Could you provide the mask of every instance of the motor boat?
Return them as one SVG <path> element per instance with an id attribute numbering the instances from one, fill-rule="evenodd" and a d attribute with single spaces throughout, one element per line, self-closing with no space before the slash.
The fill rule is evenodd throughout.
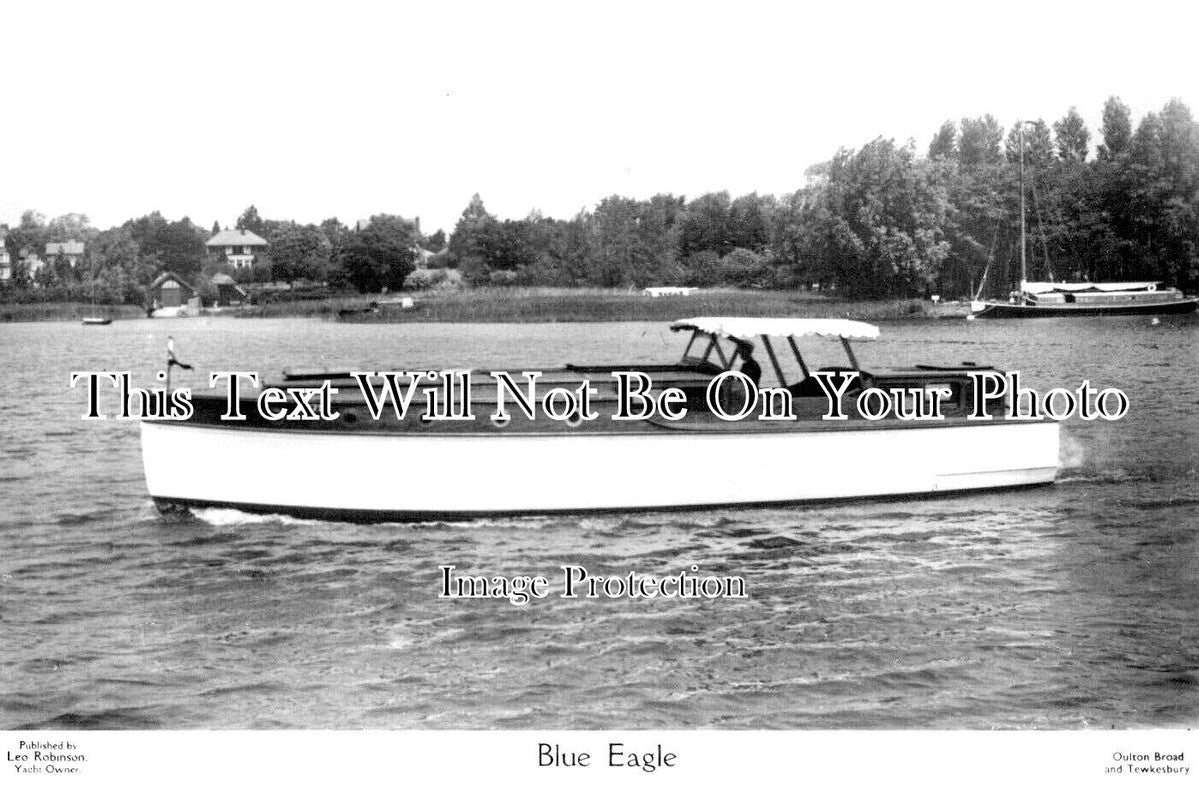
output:
<path id="1" fill-rule="evenodd" d="M 1059 468 L 1059 422 L 970 416 L 979 365 L 925 366 L 887 370 L 862 368 L 851 343 L 879 338 L 876 326 L 850 320 L 706 317 L 677 320 L 670 329 L 688 338 L 681 359 L 657 364 L 568 364 L 558 369 L 505 372 L 518 381 L 535 371 L 535 391 L 544 397 L 588 390 L 592 395 L 591 416 L 521 412 L 511 385 L 506 389 L 491 370 L 459 374 L 474 412 L 442 419 L 414 399 L 404 414 L 379 402 L 398 373 L 293 372 L 238 397 L 234 416 L 228 392 L 196 393 L 187 419 L 143 419 L 140 428 L 148 492 L 162 511 L 212 507 L 313 518 L 358 521 L 398 521 L 520 515 L 773 505 L 1023 487 L 1052 483 Z M 852 401 L 873 388 L 918 396 L 935 391 L 944 399 L 936 419 L 872 418 Z M 616 412 L 632 372 L 648 381 L 648 397 L 672 395 L 671 413 L 630 420 Z M 330 418 L 296 419 L 301 396 L 329 388 Z M 739 385 L 745 393 L 738 407 L 787 406 L 786 413 L 758 413 L 732 419 L 720 396 Z M 837 358 L 835 365 L 813 370 L 798 344 L 831 343 Z M 845 401 L 842 419 L 830 419 L 829 376 L 838 376 Z M 297 400 L 272 412 L 258 402 L 265 391 Z M 513 413 L 491 414 L 502 399 Z M 407 376 L 435 375 L 436 371 L 411 370 Z M 768 371 L 757 364 L 755 353 L 768 363 Z M 729 375 L 754 376 L 750 384 Z M 762 386 L 758 395 L 743 387 Z"/>

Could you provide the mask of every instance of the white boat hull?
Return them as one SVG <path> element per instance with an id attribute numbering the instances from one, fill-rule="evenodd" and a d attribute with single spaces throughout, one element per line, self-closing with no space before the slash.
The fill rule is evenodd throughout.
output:
<path id="1" fill-rule="evenodd" d="M 974 424 L 848 430 L 829 422 L 827 429 L 769 433 L 653 432 L 618 434 L 401 435 L 240 430 L 234 427 L 144 422 L 142 426 L 143 455 L 149 494 L 161 504 L 189 507 L 228 507 L 309 517 L 361 520 L 424 519 L 585 511 L 777 504 L 865 497 L 913 495 L 1052 483 L 1058 470 L 1059 428 L 1057 422 Z"/>

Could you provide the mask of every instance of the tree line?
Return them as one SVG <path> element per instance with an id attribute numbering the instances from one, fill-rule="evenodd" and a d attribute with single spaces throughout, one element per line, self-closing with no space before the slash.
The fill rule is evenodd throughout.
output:
<path id="1" fill-rule="evenodd" d="M 498 219 L 476 194 L 450 233 L 421 234 L 417 221 L 383 213 L 351 228 L 334 218 L 315 224 L 263 219 L 252 205 L 237 219 L 236 228 L 256 232 L 270 247 L 238 281 L 317 282 L 336 289 L 370 292 L 438 284 L 636 287 L 667 284 L 770 288 L 819 287 L 850 297 L 968 296 L 978 291 L 984 273 L 989 276 L 987 294 L 1003 294 L 1016 277 L 1019 260 L 1019 157 L 1023 138 L 1029 279 L 1090 280 L 1162 280 L 1192 291 L 1199 283 L 1199 127 L 1186 105 L 1175 99 L 1133 125 L 1129 106 L 1113 96 L 1104 105 L 1100 130 L 1094 138 L 1075 107 L 1051 125 L 1037 119 L 1003 128 L 992 115 L 945 122 L 924 148 L 880 138 L 807 169 L 805 186 L 783 196 L 714 192 L 691 198 L 662 193 L 645 200 L 611 196 L 568 219 L 556 220 L 534 211 L 521 220 Z M 11 297 L 99 291 L 110 301 L 142 302 L 144 289 L 163 268 L 187 278 L 228 270 L 218 257 L 205 255 L 204 242 L 221 227 L 201 228 L 186 218 L 172 223 L 157 212 L 102 232 L 88 226 L 87 216 L 71 214 L 48 221 L 30 210 L 6 236 L 15 276 L 4 289 Z M 85 256 L 72 268 L 61 255 L 47 264 L 33 287 L 15 266 L 23 247 L 42 253 L 46 241 L 84 240 Z"/>

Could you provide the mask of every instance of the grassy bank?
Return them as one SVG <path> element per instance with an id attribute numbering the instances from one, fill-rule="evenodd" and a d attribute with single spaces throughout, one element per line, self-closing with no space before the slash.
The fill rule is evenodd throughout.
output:
<path id="1" fill-rule="evenodd" d="M 964 304 L 934 304 L 924 300 L 850 301 L 804 292 L 733 290 L 704 291 L 688 296 L 651 297 L 625 290 L 534 288 L 484 288 L 461 291 L 412 293 L 416 306 L 407 310 L 388 302 L 388 296 L 343 297 L 322 301 L 275 302 L 247 313 L 267 317 L 330 316 L 349 322 L 374 323 L 413 322 L 563 322 L 586 321 L 666 321 L 689 316 L 843 317 L 865 320 L 879 320 L 965 316 L 968 311 Z"/>
<path id="2" fill-rule="evenodd" d="M 0 303 L 0 322 L 61 321 L 80 320 L 85 317 L 103 316 L 115 319 L 145 318 L 146 314 L 144 309 L 135 305 L 92 305 L 86 302 L 47 302 L 26 304 Z"/>
<path id="3" fill-rule="evenodd" d="M 626 290 L 511 287 L 411 293 L 416 306 L 402 310 L 393 295 L 356 295 L 317 300 L 276 301 L 229 313 L 244 318 L 320 317 L 360 323 L 436 322 L 565 322 L 588 321 L 666 321 L 692 316 L 832 317 L 865 320 L 886 320 L 966 316 L 969 308 L 964 303 L 933 304 L 925 300 L 849 301 L 808 292 L 729 290 L 702 291 L 688 296 L 650 297 Z M 0 303 L 0 322 L 75 320 L 96 314 L 118 319 L 144 317 L 144 310 L 136 306 L 92 306 L 86 303 L 63 302 L 21 305 Z"/>

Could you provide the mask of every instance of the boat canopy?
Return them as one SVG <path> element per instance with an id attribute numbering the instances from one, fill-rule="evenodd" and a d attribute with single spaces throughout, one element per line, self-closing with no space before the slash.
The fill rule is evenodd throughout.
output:
<path id="1" fill-rule="evenodd" d="M 748 340 L 758 336 L 796 337 L 805 336 L 837 337 L 847 340 L 873 340 L 880 336 L 880 330 L 874 325 L 845 319 L 807 319 L 785 318 L 725 317 L 700 317 L 679 320 L 672 324 L 672 330 L 696 330 L 715 336 L 725 336 L 740 340 Z"/>
<path id="2" fill-rule="evenodd" d="M 1021 284 L 1022 291 L 1034 294 L 1048 293 L 1057 291 L 1066 292 L 1098 291 L 1105 292 L 1150 291 L 1157 290 L 1160 281 L 1144 282 L 1102 283 L 1082 282 L 1030 282 L 1026 281 Z"/>

